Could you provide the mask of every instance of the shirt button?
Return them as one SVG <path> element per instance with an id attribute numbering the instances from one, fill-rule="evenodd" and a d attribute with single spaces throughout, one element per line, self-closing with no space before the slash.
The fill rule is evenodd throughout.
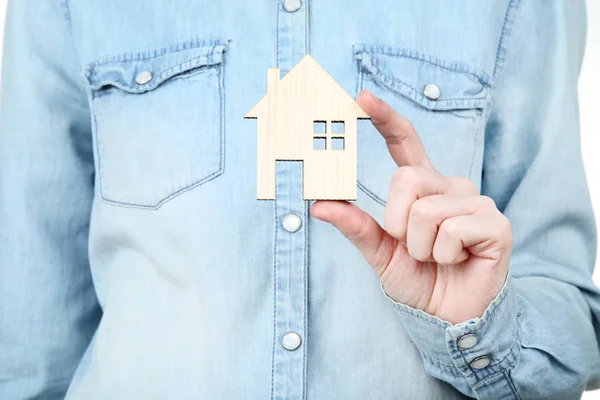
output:
<path id="1" fill-rule="evenodd" d="M 478 338 L 476 335 L 472 334 L 466 334 L 459 338 L 458 343 L 457 343 L 459 348 L 464 349 L 470 349 L 474 347 L 477 343 L 478 342 Z"/>
<path id="2" fill-rule="evenodd" d="M 301 342 L 301 338 L 299 334 L 295 332 L 289 332 L 285 334 L 284 334 L 281 340 L 282 345 L 286 350 L 293 351 L 297 349 L 300 346 Z"/>
<path id="3" fill-rule="evenodd" d="M 142 85 L 143 85 L 149 82 L 152 78 L 152 73 L 149 71 L 142 71 L 136 76 L 135 81 L 137 84 Z"/>
<path id="4" fill-rule="evenodd" d="M 431 100 L 435 100 L 439 99 L 441 94 L 438 86 L 432 83 L 429 83 L 425 85 L 424 90 L 424 95 Z"/>
<path id="5" fill-rule="evenodd" d="M 491 359 L 487 356 L 482 356 L 474 359 L 470 362 L 470 364 L 471 368 L 476 369 L 481 369 L 485 368 L 490 365 L 491 361 Z"/>
<path id="6" fill-rule="evenodd" d="M 283 219 L 282 220 L 282 225 L 284 229 L 288 232 L 293 233 L 299 230 L 301 226 L 302 222 L 300 217 L 295 214 L 291 213 L 286 215 L 285 215 Z"/>
<path id="7" fill-rule="evenodd" d="M 301 0 L 284 0 L 283 6 L 286 11 L 290 12 L 294 12 L 301 8 L 302 4 Z"/>

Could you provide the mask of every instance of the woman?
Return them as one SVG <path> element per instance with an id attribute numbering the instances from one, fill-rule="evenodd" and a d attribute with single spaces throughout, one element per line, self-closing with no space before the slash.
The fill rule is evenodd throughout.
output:
<path id="1" fill-rule="evenodd" d="M 580 154 L 576 85 L 584 44 L 585 11 L 583 1 L 545 3 L 533 1 L 457 2 L 272 0 L 179 2 L 98 0 L 23 0 L 9 4 L 5 37 L 0 142 L 0 398 L 137 399 L 329 399 L 578 398 L 585 388 L 596 386 L 600 373 L 598 289 L 592 284 L 596 232 Z M 372 120 L 358 122 L 358 196 L 355 202 L 302 199 L 302 163 L 277 161 L 275 201 L 256 201 L 256 123 L 241 118 L 266 93 L 265 69 L 278 67 L 282 79 L 309 53 Z"/>

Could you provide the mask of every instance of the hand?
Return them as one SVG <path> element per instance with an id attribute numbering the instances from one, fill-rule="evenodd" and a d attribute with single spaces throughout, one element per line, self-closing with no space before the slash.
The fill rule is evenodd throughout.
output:
<path id="1" fill-rule="evenodd" d="M 311 208 L 311 214 L 314 218 L 331 223 L 354 244 L 379 276 L 384 290 L 393 300 L 421 310 L 453 324 L 481 316 L 503 286 L 508 272 L 512 243 L 512 233 L 509 221 L 496 207 L 492 199 L 480 195 L 474 183 L 465 178 L 447 177 L 435 170 L 412 124 L 393 110 L 388 104 L 364 89 L 358 96 L 358 103 L 371 118 L 372 123 L 385 139 L 390 153 L 399 168 L 392 178 L 385 213 L 385 230 L 368 214 L 350 202 L 322 200 L 315 202 Z"/>

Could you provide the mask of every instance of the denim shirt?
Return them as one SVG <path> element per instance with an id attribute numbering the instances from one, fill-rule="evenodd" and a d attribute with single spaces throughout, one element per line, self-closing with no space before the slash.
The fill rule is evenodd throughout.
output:
<path id="1" fill-rule="evenodd" d="M 17 0 L 9 3 L 5 40 L 0 123 L 0 399 L 9 399 L 444 399 L 576 399 L 586 387 L 598 387 L 600 375 L 599 327 L 600 295 L 591 278 L 595 252 L 595 226 L 580 153 L 576 86 L 586 37 L 584 1 L 496 0 L 492 1 L 328 0 L 183 1 L 139 0 Z M 383 292 L 378 278 L 356 249 L 330 225 L 309 217 L 310 202 L 302 199 L 302 162 L 276 162 L 276 200 L 256 200 L 257 122 L 242 117 L 266 94 L 266 69 L 279 67 L 282 77 L 308 53 L 353 97 L 366 87 L 415 124 L 434 166 L 444 174 L 471 178 L 511 221 L 515 239 L 508 281 L 482 317 L 454 325 L 392 300 Z M 368 121 L 358 121 L 358 205 L 382 224 L 388 188 L 396 167 L 381 136 Z M 425 96 L 422 89 L 431 82 L 441 90 L 438 100 Z M 299 227 L 281 223 L 289 213 L 300 217 Z M 486 367 L 473 361 L 482 356 L 492 359 Z M 469 333 L 469 346 L 457 344 Z"/>

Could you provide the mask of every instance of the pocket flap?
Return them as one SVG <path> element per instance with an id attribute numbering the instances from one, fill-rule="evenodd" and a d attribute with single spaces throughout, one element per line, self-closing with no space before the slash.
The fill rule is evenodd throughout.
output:
<path id="1" fill-rule="evenodd" d="M 463 63 L 451 62 L 414 50 L 373 45 L 354 45 L 354 55 L 363 70 L 371 74 L 379 84 L 408 98 L 429 110 L 448 110 L 478 108 L 484 108 L 491 80 L 484 72 L 475 69 Z M 440 90 L 439 99 L 433 100 L 424 95 L 424 87 L 428 84 L 435 84 Z"/>
<path id="2" fill-rule="evenodd" d="M 197 68 L 219 64 L 223 61 L 223 52 L 227 50 L 227 42 L 213 42 L 209 44 L 205 42 L 187 42 L 175 47 L 167 48 L 145 53 L 133 53 L 100 60 L 89 65 L 82 73 L 82 79 L 89 85 L 92 90 L 97 90 L 106 86 L 113 86 L 130 93 L 142 93 L 153 89 L 169 78 Z M 151 72 L 151 79 L 144 83 L 136 83 L 136 77 L 143 72 Z"/>

